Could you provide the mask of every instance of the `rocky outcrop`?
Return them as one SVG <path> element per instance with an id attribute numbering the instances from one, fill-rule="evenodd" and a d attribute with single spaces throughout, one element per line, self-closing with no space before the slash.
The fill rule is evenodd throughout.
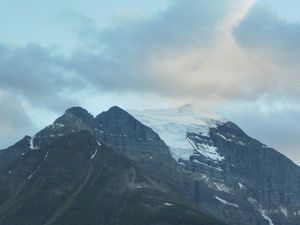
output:
<path id="1" fill-rule="evenodd" d="M 32 142 L 33 148 L 40 148 L 48 145 L 52 143 L 59 138 L 66 134 L 74 133 L 74 132 L 86 130 L 93 134 L 94 121 L 94 117 L 86 110 L 80 107 L 74 107 L 69 109 L 60 117 L 54 121 L 54 123 L 48 126 L 37 133 L 33 138 Z"/>
<path id="2" fill-rule="evenodd" d="M 130 159 L 138 162 L 141 167 L 152 174 L 164 177 L 167 181 L 170 174 L 171 176 L 176 170 L 172 169 L 176 164 L 171 155 L 167 146 L 154 131 L 137 120 L 127 112 L 116 106 L 100 114 L 95 119 L 95 135 L 97 139 L 111 147 L 118 152 L 124 155 Z"/>
<path id="3" fill-rule="evenodd" d="M 21 156 L 25 154 L 29 151 L 30 151 L 30 144 L 31 138 L 30 136 L 26 136 L 13 145 L 6 149 L 0 151 L 0 169 L 7 167 L 9 164 Z"/>

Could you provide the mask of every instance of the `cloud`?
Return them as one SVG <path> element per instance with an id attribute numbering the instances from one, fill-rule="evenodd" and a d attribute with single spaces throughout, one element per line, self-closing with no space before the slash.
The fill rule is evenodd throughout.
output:
<path id="1" fill-rule="evenodd" d="M 14 47 L 0 46 L 0 90 L 4 90 L 9 93 L 20 98 L 37 107 L 42 107 L 55 110 L 60 109 L 71 103 L 66 96 L 69 92 L 79 90 L 83 87 L 83 80 L 74 76 L 71 70 L 67 71 L 64 67 L 64 60 L 55 55 L 55 51 L 38 46 L 39 45 L 31 44 L 24 47 Z"/>
<path id="2" fill-rule="evenodd" d="M 85 89 L 93 88 L 103 93 L 121 93 L 154 94 L 166 97 L 192 101 L 197 100 L 206 100 L 220 102 L 228 100 L 239 100 L 252 101 L 266 94 L 279 96 L 283 94 L 300 97 L 298 72 L 300 68 L 289 50 L 293 48 L 295 57 L 298 48 L 299 24 L 290 24 L 284 21 L 257 6 L 254 0 L 215 0 L 211 1 L 201 0 L 176 0 L 165 10 L 149 17 L 124 19 L 110 28 L 97 31 L 97 26 L 88 16 L 69 11 L 62 12 L 60 16 L 64 16 L 70 20 L 67 24 L 77 22 L 76 30 L 82 41 L 79 49 L 66 55 L 61 55 L 54 49 L 46 48 L 33 44 L 23 47 L 10 47 L 0 46 L 1 83 L 0 88 L 22 96 L 31 103 L 57 110 L 61 110 L 64 106 L 76 103 L 72 95 Z M 275 54 L 265 49 L 277 50 L 280 45 L 280 54 Z M 278 55 L 290 55 L 283 59 Z"/>
<path id="3" fill-rule="evenodd" d="M 300 44 L 298 40 L 300 39 L 300 23 L 290 23 L 283 19 L 279 18 L 279 16 L 262 5 L 256 4 L 247 14 L 246 16 L 236 28 L 235 27 L 234 33 L 237 40 L 241 45 L 249 49 L 255 50 L 260 49 L 265 49 L 274 53 L 286 56 L 290 56 L 290 60 L 299 60 L 300 54 Z M 294 59 L 292 58 L 297 57 Z"/>
<path id="4" fill-rule="evenodd" d="M 196 48 L 195 44 L 199 46 L 199 41 L 207 41 L 208 39 L 215 38 L 213 34 L 216 26 L 221 23 L 228 12 L 232 4 L 233 4 L 238 2 L 234 0 L 225 1 L 227 0 L 211 1 L 199 0 L 197 1 L 193 0 L 179 1 L 174 2 L 167 10 L 151 18 L 140 20 L 130 20 L 120 24 L 110 30 L 107 30 L 100 35 L 101 39 L 101 43 L 105 42 L 108 48 L 126 52 L 132 47 L 127 44 L 132 44 L 134 50 L 156 50 L 168 48 L 173 48 L 178 49 L 180 46 Z"/>
<path id="5" fill-rule="evenodd" d="M 198 100 L 224 101 L 230 99 L 252 101 L 265 94 L 278 95 L 287 94 L 300 96 L 297 86 L 300 80 L 297 75 L 299 70 L 298 63 L 292 60 L 279 58 L 277 54 L 265 51 L 263 46 L 256 48 L 246 49 L 244 44 L 239 40 L 237 29 L 244 29 L 254 37 L 258 31 L 256 26 L 250 29 L 246 26 L 249 15 L 258 8 L 253 0 L 237 1 L 200 1 L 190 0 L 188 1 L 175 1 L 171 7 L 151 18 L 144 18 L 138 21 L 130 19 L 111 28 L 100 32 L 96 36 L 93 30 L 93 36 L 97 39 L 98 43 L 93 52 L 79 51 L 72 55 L 68 63 L 69 68 L 74 70 L 79 74 L 84 74 L 85 79 L 98 89 L 105 92 L 135 92 L 141 94 L 158 94 L 165 97 L 187 99 L 191 101 Z M 257 17 L 257 24 L 261 20 L 267 20 L 268 14 L 254 13 Z M 289 82 L 286 78 L 287 74 L 295 82 Z M 291 38 L 296 38 L 296 34 L 290 33 Z M 288 54 L 287 48 L 282 54 Z M 272 39 L 273 33 L 267 39 Z M 261 39 L 262 44 L 267 40 Z M 290 25 L 283 23 L 283 27 Z"/>
<path id="6" fill-rule="evenodd" d="M 212 98 L 228 98 L 237 96 L 242 91 L 238 86 L 243 80 L 243 74 L 239 75 L 242 71 L 241 65 L 245 64 L 249 67 L 246 56 L 239 56 L 242 54 L 232 41 L 227 35 L 238 18 L 254 1 L 238 1 L 233 0 L 227 1 L 203 1 L 189 0 L 187 1 L 176 1 L 165 11 L 153 17 L 144 19 L 140 21 L 130 20 L 109 29 L 99 32 L 98 38 L 99 42 L 98 47 L 99 51 L 94 54 L 79 52 L 73 55 L 69 63 L 70 68 L 74 68 L 79 74 L 83 74 L 97 87 L 104 91 L 124 92 L 129 91 L 134 91 L 138 93 L 157 93 L 163 96 L 173 97 Z M 235 63 L 239 59 L 241 66 Z M 233 55 L 229 57 L 223 57 L 228 54 Z M 237 86 L 232 89 L 232 85 Z"/>
<path id="7" fill-rule="evenodd" d="M 299 91 L 300 79 L 299 75 L 300 67 L 299 63 L 300 57 L 300 44 L 298 40 L 300 39 L 300 23 L 290 23 L 280 18 L 273 12 L 269 10 L 262 5 L 256 4 L 248 12 L 244 19 L 237 25 L 233 31 L 234 36 L 240 47 L 242 49 L 248 54 L 250 58 L 256 60 L 255 64 L 259 70 L 260 75 L 254 79 L 257 79 L 256 91 L 260 96 L 263 92 L 279 96 L 284 95 L 289 95 L 295 97 L 300 98 L 300 89 Z"/>
<path id="8" fill-rule="evenodd" d="M 0 114 L 0 125 L 1 123 L 0 132 L 0 149 L 5 146 L 7 146 L 15 142 L 22 137 L 29 133 L 33 131 L 35 127 L 34 126 L 31 120 L 28 116 L 20 100 L 15 98 L 14 96 L 0 90 L 0 103 L 1 107 Z"/>
<path id="9" fill-rule="evenodd" d="M 201 0 L 176 0 L 169 8 L 153 16 L 139 20 L 133 19 L 125 20 L 111 28 L 97 32 L 95 23 L 85 15 L 69 12 L 61 13 L 73 22 L 78 21 L 76 29 L 82 40 L 86 39 L 86 46 L 92 45 L 92 49 L 82 47 L 67 56 L 58 55 L 55 50 L 34 45 L 18 48 L 0 47 L 1 78 L 4 82 L 0 84 L 0 88 L 21 94 L 32 103 L 51 108 L 60 109 L 65 105 L 71 104 L 72 92 L 79 92 L 87 86 L 103 92 L 117 93 L 132 92 L 140 94 L 156 94 L 166 97 L 173 98 L 221 101 L 229 99 L 254 99 L 271 90 L 273 85 L 267 85 L 263 82 L 270 70 L 270 62 L 262 63 L 261 57 L 257 58 L 247 54 L 235 42 L 232 36 L 232 29 L 239 22 L 250 7 L 254 4 L 254 0 L 215 0 L 211 1 Z M 37 93 L 41 98 L 36 98 Z"/>

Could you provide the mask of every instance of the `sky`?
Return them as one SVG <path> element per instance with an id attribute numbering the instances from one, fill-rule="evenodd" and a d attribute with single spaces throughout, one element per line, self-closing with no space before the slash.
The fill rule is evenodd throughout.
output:
<path id="1" fill-rule="evenodd" d="M 32 134 L 50 123 L 68 108 L 75 105 L 83 106 L 95 115 L 115 104 L 125 108 L 163 108 L 183 105 L 189 103 L 197 103 L 210 110 L 217 112 L 236 123 L 251 136 L 278 150 L 300 165 L 300 32 L 300 2 L 296 0 L 197 0 L 53 0 L 22 0 L 8 1 L 0 0 L 1 5 L 0 12 L 0 148 L 5 148 L 27 134 Z"/>

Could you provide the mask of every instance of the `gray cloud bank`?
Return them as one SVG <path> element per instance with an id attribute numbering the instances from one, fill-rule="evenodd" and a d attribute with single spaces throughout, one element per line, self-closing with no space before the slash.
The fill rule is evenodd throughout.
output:
<path id="1" fill-rule="evenodd" d="M 267 135 L 264 139 L 272 141 L 273 137 L 284 136 L 299 120 L 299 112 L 293 106 L 299 104 L 300 69 L 298 61 L 300 54 L 299 49 L 300 25 L 288 23 L 250 0 L 184 0 L 176 0 L 168 9 L 149 18 L 136 19 L 126 18 L 109 29 L 98 31 L 87 15 L 78 15 L 77 19 L 83 21 L 75 26 L 82 41 L 81 48 L 67 55 L 61 55 L 57 49 L 43 47 L 33 44 L 22 47 L 0 46 L 0 89 L 14 97 L 17 111 L 26 118 L 26 112 L 21 109 L 17 110 L 20 104 L 55 111 L 60 111 L 68 106 L 81 103 L 84 99 L 76 98 L 78 92 L 84 92 L 92 89 L 102 93 L 136 93 L 137 95 L 152 94 L 173 99 L 213 102 L 225 105 L 228 101 L 235 102 L 247 102 L 256 101 L 266 95 L 272 100 L 265 102 L 266 107 L 278 97 L 284 96 L 288 99 L 293 99 L 292 108 L 286 111 L 288 117 L 285 122 L 276 120 L 276 113 L 266 118 L 261 114 L 256 116 L 263 119 L 256 121 L 267 128 L 255 131 L 250 122 L 246 123 L 252 116 L 243 111 L 231 112 L 231 116 L 243 115 L 238 120 L 250 131 L 260 136 L 262 132 Z M 288 133 L 288 142 L 300 147 L 299 132 Z M 1 100 L 1 108 L 10 108 L 8 101 Z M 282 132 L 272 133 L 273 127 L 285 127 Z M 14 112 L 2 115 L 1 118 L 13 118 Z M 70 16 L 76 17 L 76 12 Z M 286 117 L 281 115 L 282 120 Z"/>
<path id="2" fill-rule="evenodd" d="M 1 89 L 14 91 L 21 94 L 36 104 L 46 105 L 54 108 L 59 106 L 60 100 L 64 105 L 66 100 L 61 94 L 82 89 L 88 84 L 102 91 L 110 91 L 119 92 L 134 91 L 140 93 L 156 93 L 166 96 L 193 96 L 197 98 L 226 99 L 255 99 L 266 93 L 271 94 L 291 94 L 295 97 L 299 95 L 298 85 L 300 79 L 298 75 L 299 66 L 296 60 L 300 55 L 299 51 L 300 25 L 285 22 L 260 7 L 253 6 L 241 21 L 237 19 L 227 22 L 236 11 L 241 10 L 245 1 L 226 0 L 200 1 L 193 0 L 183 1 L 177 0 L 167 10 L 150 18 L 145 18 L 139 21 L 131 20 L 119 24 L 109 29 L 97 31 L 89 20 L 82 16 L 78 15 L 78 19 L 84 18 L 82 30 L 78 30 L 80 34 L 89 43 L 89 38 L 93 38 L 93 46 L 92 51 L 82 48 L 66 57 L 58 54 L 54 49 L 48 49 L 32 44 L 25 47 L 14 48 L 0 46 L 0 67 Z M 291 57 L 285 56 L 292 53 Z M 37 93 L 41 98 L 36 98 Z"/>
<path id="3" fill-rule="evenodd" d="M 266 49 L 270 51 L 278 51 L 276 52 L 285 56 L 295 56 L 298 61 L 300 54 L 300 45 L 299 41 L 300 37 L 300 24 L 296 23 L 291 23 L 281 19 L 275 14 L 269 11 L 261 5 L 256 5 L 251 9 L 243 20 L 236 28 L 234 32 L 236 38 L 240 43 L 242 45 L 250 49 Z"/>
<path id="4" fill-rule="evenodd" d="M 34 105 L 39 105 L 43 107 L 48 107 L 52 109 L 61 109 L 61 103 L 63 103 L 67 100 L 59 95 L 70 90 L 74 91 L 83 87 L 83 83 L 79 77 L 74 77 L 71 71 L 66 70 L 63 64 L 65 60 L 52 54 L 55 54 L 50 50 L 33 44 L 27 45 L 29 46 L 16 48 L 0 46 L 0 77 L 1 81 L 0 85 L 0 89 L 20 97 L 24 98 Z"/>

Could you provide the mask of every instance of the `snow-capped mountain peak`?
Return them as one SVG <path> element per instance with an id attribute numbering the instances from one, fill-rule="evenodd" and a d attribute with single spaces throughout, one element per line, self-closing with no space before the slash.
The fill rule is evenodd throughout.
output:
<path id="1" fill-rule="evenodd" d="M 205 112 L 201 106 L 194 104 L 189 104 L 177 108 L 173 108 L 156 110 L 130 110 L 130 113 L 143 123 L 151 128 L 160 135 L 160 136 L 170 148 L 173 157 L 177 160 L 181 159 L 185 160 L 189 160 L 190 156 L 194 154 L 196 150 L 191 140 L 188 139 L 187 134 L 190 133 L 194 133 L 199 135 L 208 137 L 210 128 L 216 127 L 218 124 L 222 124 L 228 120 L 214 113 L 209 112 Z M 218 154 L 217 149 L 213 146 L 207 145 L 205 146 L 200 146 L 199 152 L 202 152 L 204 156 L 213 160 L 221 160 L 224 158 Z"/>

